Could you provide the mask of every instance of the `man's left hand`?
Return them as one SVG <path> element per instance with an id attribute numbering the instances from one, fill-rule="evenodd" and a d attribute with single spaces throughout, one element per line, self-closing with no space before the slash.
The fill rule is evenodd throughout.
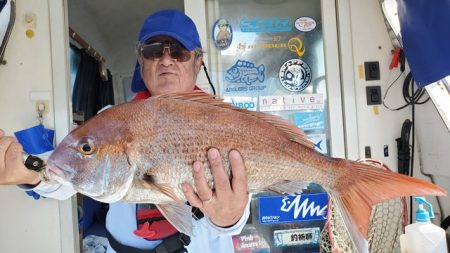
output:
<path id="1" fill-rule="evenodd" d="M 182 188 L 187 199 L 192 206 L 199 208 L 206 215 L 207 215 L 214 224 L 220 227 L 228 227 L 233 225 L 239 221 L 243 214 L 248 202 L 247 177 L 244 162 L 239 152 L 235 150 L 229 151 L 229 160 L 231 167 L 232 179 L 230 180 L 225 170 L 219 151 L 212 147 L 208 152 L 208 158 L 211 165 L 211 171 L 214 182 L 214 189 L 210 188 L 206 180 L 203 166 L 201 162 L 197 161 L 193 164 L 193 174 L 195 187 L 197 190 L 196 192 L 191 185 L 187 183 L 182 183 Z"/>

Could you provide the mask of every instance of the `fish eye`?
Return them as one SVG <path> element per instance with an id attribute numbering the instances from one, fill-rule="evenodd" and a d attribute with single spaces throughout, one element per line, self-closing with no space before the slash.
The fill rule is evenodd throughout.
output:
<path id="1" fill-rule="evenodd" d="M 94 144 L 92 139 L 88 137 L 85 137 L 80 140 L 78 147 L 78 151 L 84 155 L 89 155 L 93 154 L 96 150 L 95 144 Z"/>

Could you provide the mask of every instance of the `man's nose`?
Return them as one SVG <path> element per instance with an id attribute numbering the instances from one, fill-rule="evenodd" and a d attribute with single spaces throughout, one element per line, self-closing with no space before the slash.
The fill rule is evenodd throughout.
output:
<path id="1" fill-rule="evenodd" d="M 164 48 L 163 54 L 160 60 L 160 63 L 164 65 L 172 65 L 174 60 L 175 59 L 172 59 L 170 55 L 169 50 L 168 48 Z"/>

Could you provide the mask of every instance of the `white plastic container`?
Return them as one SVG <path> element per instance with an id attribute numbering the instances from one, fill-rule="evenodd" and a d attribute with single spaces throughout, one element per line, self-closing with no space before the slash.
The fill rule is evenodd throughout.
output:
<path id="1" fill-rule="evenodd" d="M 414 197 L 415 201 L 418 201 L 419 207 L 416 213 L 416 222 L 405 227 L 405 231 L 406 237 L 406 248 L 408 253 L 447 253 L 446 239 L 445 230 L 435 225 L 430 222 L 430 218 L 434 217 L 433 209 L 430 203 L 428 203 L 424 197 Z M 425 204 L 430 210 L 430 212 L 423 208 Z"/>

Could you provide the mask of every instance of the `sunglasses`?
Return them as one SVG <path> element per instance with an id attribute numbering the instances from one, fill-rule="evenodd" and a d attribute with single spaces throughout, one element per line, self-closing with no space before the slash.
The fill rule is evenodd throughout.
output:
<path id="1" fill-rule="evenodd" d="M 169 54 L 171 58 L 179 62 L 183 62 L 188 61 L 191 57 L 191 52 L 185 48 L 180 44 L 176 42 L 171 42 L 168 41 L 164 42 L 154 42 L 147 44 L 143 44 L 139 46 L 139 52 L 145 59 L 150 60 L 156 60 L 160 58 L 164 55 L 165 50 L 167 49 Z"/>

